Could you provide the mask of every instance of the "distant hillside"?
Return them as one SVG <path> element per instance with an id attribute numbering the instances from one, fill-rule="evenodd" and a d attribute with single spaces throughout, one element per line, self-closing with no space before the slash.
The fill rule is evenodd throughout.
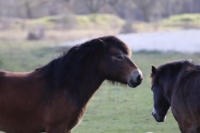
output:
<path id="1" fill-rule="evenodd" d="M 175 15 L 163 20 L 159 22 L 161 26 L 175 27 L 180 28 L 200 28 L 200 14 L 183 14 L 181 15 Z"/>
<path id="2" fill-rule="evenodd" d="M 3 40 L 24 40 L 28 39 L 29 40 L 50 40 L 67 41 L 71 41 L 76 40 L 81 38 L 94 37 L 113 34 L 111 35 L 115 35 L 119 33 L 120 33 L 121 29 L 125 23 L 125 20 L 122 19 L 112 14 L 95 14 L 83 15 L 79 15 L 67 14 L 69 15 L 48 16 L 40 18 L 35 19 L 31 19 L 9 18 L 4 18 L 0 19 L 0 41 Z M 18 34 L 13 34 L 13 33 L 17 33 Z"/>
<path id="3" fill-rule="evenodd" d="M 5 25 L 9 28 L 25 29 L 33 28 L 38 26 L 42 26 L 46 29 L 78 29 L 93 28 L 102 29 L 119 28 L 125 23 L 124 20 L 114 15 L 110 14 L 91 14 L 87 15 L 69 15 L 49 16 L 36 19 L 4 19 L 4 21 L 0 21 L 1 25 Z"/>
<path id="4" fill-rule="evenodd" d="M 172 16 L 166 19 L 155 22 L 151 22 L 147 23 L 138 21 L 126 21 L 113 14 L 99 14 L 77 15 L 69 14 L 67 15 L 47 16 L 45 17 L 34 19 L 5 18 L 0 19 L 0 41 L 2 40 L 6 41 L 7 40 L 46 40 L 69 41 L 73 41 L 79 39 L 95 37 L 100 36 L 111 35 L 109 34 L 116 35 L 121 33 L 125 34 L 135 32 L 139 33 L 144 32 L 169 31 L 171 30 L 194 29 L 200 29 L 200 14 L 185 14 Z M 12 34 L 16 32 L 18 34 Z"/>
<path id="5" fill-rule="evenodd" d="M 165 31 L 177 30 L 190 29 L 199 29 L 200 27 L 200 14 L 183 14 L 179 15 L 175 15 L 171 16 L 168 18 L 154 22 L 147 23 L 143 22 L 139 22 L 133 23 L 133 26 L 137 32 L 148 32 Z"/>

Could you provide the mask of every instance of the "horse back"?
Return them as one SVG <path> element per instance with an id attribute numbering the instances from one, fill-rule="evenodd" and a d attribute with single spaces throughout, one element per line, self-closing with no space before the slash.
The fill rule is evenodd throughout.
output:
<path id="1" fill-rule="evenodd" d="M 175 118 L 178 122 L 179 126 L 182 131 L 188 133 L 186 132 L 199 133 L 200 131 L 200 89 L 200 71 L 194 71 L 187 75 L 180 83 L 180 85 L 177 92 L 176 93 L 173 103 L 172 107 L 172 111 Z"/>
<path id="2" fill-rule="evenodd" d="M 27 75 L 27 73 L 19 72 L 14 72 L 4 71 L 0 71 L 0 87 L 2 87 L 11 86 L 16 84 L 20 82 L 20 79 L 21 81 L 26 79 Z"/>
<path id="3" fill-rule="evenodd" d="M 5 71 L 0 71 L 0 78 L 4 76 L 5 75 Z"/>
<path id="4" fill-rule="evenodd" d="M 181 79 L 177 86 L 177 91 L 174 91 L 174 96 L 181 100 L 183 104 L 184 102 L 184 106 L 192 106 L 194 105 L 199 107 L 200 110 L 200 101 L 199 103 L 200 97 L 200 72 L 193 72 L 189 74 Z"/>
<path id="5" fill-rule="evenodd" d="M 172 97 L 172 111 L 177 121 L 178 121 L 181 123 L 186 123 L 188 124 L 200 126 L 200 101 L 200 72 L 193 72 L 189 74 L 181 79 L 178 86 Z"/>
<path id="6" fill-rule="evenodd" d="M 1 102 L 3 98 L 8 97 L 10 98 L 6 100 L 8 101 L 13 98 L 17 99 L 12 101 L 14 105 L 14 103 L 19 101 L 20 103 L 20 100 L 25 102 L 25 100 L 28 100 L 36 98 L 35 101 L 37 98 L 38 100 L 40 95 L 38 94 L 44 94 L 42 93 L 45 87 L 44 86 L 43 78 L 37 73 L 33 72 L 16 72 L 0 71 L 0 102 Z M 23 103 L 22 101 L 21 103 Z"/>

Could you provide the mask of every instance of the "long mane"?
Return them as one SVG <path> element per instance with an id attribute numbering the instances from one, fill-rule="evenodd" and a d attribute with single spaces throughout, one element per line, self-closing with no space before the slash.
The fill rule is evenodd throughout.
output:
<path id="1" fill-rule="evenodd" d="M 56 59 L 53 60 L 49 63 L 40 69 L 45 77 L 47 78 L 47 81 L 50 86 L 54 88 L 62 88 L 63 83 L 68 79 L 73 80 L 80 74 L 83 68 L 84 63 L 91 60 L 95 61 L 93 58 L 98 54 L 93 54 L 99 52 L 102 46 L 99 42 L 95 40 L 88 42 L 87 42 L 83 45 L 78 45 L 71 48 L 68 52 L 61 56 Z M 94 42 L 94 45 L 90 45 L 93 44 Z M 93 64 L 95 63 L 94 61 Z"/>
<path id="2" fill-rule="evenodd" d="M 113 45 L 121 50 L 126 54 L 130 54 L 130 51 L 126 45 L 122 41 L 117 38 L 113 36 L 105 36 L 107 37 L 103 37 L 91 40 L 84 43 L 83 44 L 72 47 L 67 53 L 51 61 L 51 62 L 44 66 L 38 69 L 43 74 L 47 80 L 47 82 L 51 88 L 62 88 L 63 84 L 68 83 L 68 86 L 73 85 L 75 81 L 86 68 L 87 65 L 87 69 L 89 68 L 88 64 L 90 63 L 90 68 L 92 64 L 93 67 L 98 64 L 99 59 L 103 56 L 107 49 Z M 74 82 L 73 83 L 69 83 L 72 82 Z"/>

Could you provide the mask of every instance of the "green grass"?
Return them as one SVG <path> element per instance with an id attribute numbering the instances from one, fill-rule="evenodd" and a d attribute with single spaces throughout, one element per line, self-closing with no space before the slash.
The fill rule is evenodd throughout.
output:
<path id="1" fill-rule="evenodd" d="M 51 46 L 53 46 L 50 42 L 49 44 L 51 45 L 47 45 L 46 42 L 22 42 L 24 43 L 18 42 L 13 43 L 11 42 L 5 42 L 1 43 L 0 41 L 0 69 L 2 69 L 12 71 L 29 71 L 35 68 L 43 65 L 48 62 L 54 57 L 60 53 L 55 52 L 58 51 Z"/>
<path id="2" fill-rule="evenodd" d="M 73 133 L 139 133 L 144 133 L 148 132 L 159 133 L 179 133 L 178 127 L 176 122 L 172 116 L 171 112 L 168 113 L 166 123 L 156 123 L 151 114 L 153 103 L 152 93 L 150 90 L 150 81 L 149 74 L 150 76 L 151 65 L 156 65 L 162 64 L 166 62 L 171 61 L 182 59 L 192 59 L 196 62 L 200 63 L 200 54 L 186 54 L 176 53 L 142 52 L 137 52 L 133 54 L 133 60 L 141 69 L 143 71 L 144 77 L 143 83 L 137 88 L 130 88 L 126 86 L 120 85 L 114 85 L 106 81 L 104 83 L 101 87 L 93 97 L 89 103 L 87 111 L 81 123 L 77 127 L 73 129 Z M 27 42 L 28 43 L 17 43 L 13 44 L 9 43 L 0 43 L 0 69 L 15 71 L 29 71 L 35 68 L 45 64 L 51 60 L 59 55 L 55 49 L 53 49 L 47 45 L 39 42 L 35 44 Z"/>
<path id="3" fill-rule="evenodd" d="M 102 133 L 144 133 L 148 132 L 159 133 L 179 133 L 178 127 L 176 122 L 172 116 L 171 112 L 168 113 L 166 123 L 156 123 L 151 114 L 153 103 L 152 93 L 150 89 L 150 79 L 149 77 L 152 64 L 157 66 L 160 64 L 170 61 L 184 59 L 192 59 L 197 62 L 200 62 L 199 54 L 190 55 L 190 54 L 171 53 L 165 54 L 157 52 L 140 52 L 138 53 L 133 53 L 133 61 L 140 67 L 144 75 L 144 79 L 143 84 L 136 88 L 130 88 L 123 86 L 113 85 L 107 82 L 104 83 L 104 84 L 92 99 L 89 104 L 87 112 L 82 122 L 78 127 L 74 129 L 74 133 L 80 133 L 84 132 L 91 133 L 95 132 Z"/>

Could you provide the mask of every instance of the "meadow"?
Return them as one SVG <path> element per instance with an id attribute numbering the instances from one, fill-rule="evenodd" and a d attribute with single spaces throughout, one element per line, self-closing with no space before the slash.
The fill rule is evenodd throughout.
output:
<path id="1" fill-rule="evenodd" d="M 130 88 L 125 85 L 115 84 L 105 81 L 101 87 L 93 97 L 88 105 L 88 109 L 81 123 L 77 127 L 73 129 L 73 133 L 140 133 L 145 133 L 149 132 L 156 133 L 179 133 L 178 127 L 170 111 L 168 113 L 166 122 L 162 123 L 157 123 L 151 115 L 151 111 L 153 106 L 153 98 L 152 93 L 150 89 L 151 83 L 150 77 L 151 65 L 157 66 L 166 62 L 183 59 L 191 59 L 196 62 L 200 64 L 200 54 L 188 54 L 178 53 L 172 52 L 162 53 L 155 51 L 150 52 L 144 51 L 138 52 L 133 52 L 132 59 L 141 69 L 143 71 L 144 77 L 143 83 L 137 88 Z M 53 43 L 41 42 L 21 42 L 15 43 L 9 42 L 5 43 L 0 43 L 0 69 L 12 71 L 30 71 L 47 63 L 51 60 L 57 57 L 61 54 L 60 50 L 53 45 Z"/>

